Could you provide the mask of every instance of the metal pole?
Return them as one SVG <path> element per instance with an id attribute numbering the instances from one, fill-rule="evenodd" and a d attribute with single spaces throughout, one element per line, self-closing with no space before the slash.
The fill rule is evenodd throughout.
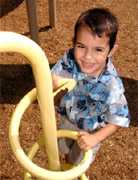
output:
<path id="1" fill-rule="evenodd" d="M 28 22 L 31 35 L 31 38 L 36 42 L 39 44 L 38 29 L 37 21 L 36 10 L 36 1 L 34 0 L 26 0 L 27 13 L 28 17 Z"/>
<path id="2" fill-rule="evenodd" d="M 56 0 L 48 0 L 49 12 L 49 22 L 51 27 L 55 27 L 56 21 Z"/>

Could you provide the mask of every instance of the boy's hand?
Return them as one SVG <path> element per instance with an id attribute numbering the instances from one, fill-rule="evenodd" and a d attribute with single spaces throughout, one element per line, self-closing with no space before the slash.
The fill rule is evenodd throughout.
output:
<path id="1" fill-rule="evenodd" d="M 77 141 L 77 142 L 80 148 L 80 149 L 85 151 L 90 149 L 96 145 L 98 144 L 98 140 L 96 138 L 94 134 L 90 134 L 87 132 L 82 131 L 78 133 L 80 134 L 79 135 Z"/>

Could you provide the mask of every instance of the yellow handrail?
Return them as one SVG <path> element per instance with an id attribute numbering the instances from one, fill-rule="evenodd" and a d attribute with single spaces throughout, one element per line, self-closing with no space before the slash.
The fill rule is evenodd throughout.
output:
<path id="1" fill-rule="evenodd" d="M 19 103 L 16 108 L 14 113 L 13 113 L 9 129 L 9 138 L 12 149 L 16 157 L 19 161 L 22 166 L 30 173 L 39 178 L 53 180 L 71 179 L 79 176 L 86 171 L 89 166 L 90 162 L 91 162 L 92 150 L 85 152 L 82 161 L 76 166 L 66 171 L 60 171 L 60 164 L 58 150 L 57 141 L 57 137 L 67 137 L 75 139 L 77 138 L 77 132 L 65 131 L 57 131 L 56 126 L 55 112 L 54 105 L 53 96 L 63 88 L 67 86 L 70 91 L 75 85 L 75 81 L 73 80 L 65 79 L 60 83 L 61 85 L 59 89 L 54 93 L 53 92 L 51 74 L 48 61 L 45 54 L 39 46 L 35 42 L 24 36 L 16 33 L 10 32 L 0 32 L 0 52 L 16 52 L 20 53 L 25 56 L 29 60 L 30 60 L 35 80 L 36 85 L 36 89 L 31 90 Z M 43 169 L 32 162 L 25 154 L 23 150 L 20 145 L 19 138 L 19 133 L 20 121 L 24 112 L 29 106 L 36 98 L 36 95 L 40 108 L 41 120 L 43 131 L 43 143 L 45 146 L 48 157 L 48 167 L 50 170 Z M 36 143 L 30 152 L 31 156 L 33 157 L 40 145 Z M 84 173 L 81 177 L 82 180 L 86 179 Z"/>
<path id="2" fill-rule="evenodd" d="M 0 32 L 0 51 L 3 52 L 10 52 L 8 51 L 21 53 L 23 55 L 30 61 L 32 68 L 34 76 L 37 89 L 38 102 L 39 102 L 40 109 L 41 119 L 45 141 L 46 151 L 48 155 L 48 165 L 50 169 L 55 170 L 59 170 L 60 168 L 60 164 L 58 152 L 57 141 L 57 137 L 55 114 L 53 99 L 52 85 L 51 74 L 48 61 L 46 56 L 42 49 L 35 42 L 24 36 L 13 32 Z M 52 131 L 52 136 L 51 134 Z M 54 143 L 49 143 L 52 142 Z M 52 157 L 51 155 L 52 152 Z"/>
<path id="3" fill-rule="evenodd" d="M 42 179 L 55 180 L 70 180 L 77 177 L 81 176 L 81 180 L 86 180 L 85 175 L 83 174 L 88 168 L 91 162 L 92 155 L 93 155 L 91 150 L 88 151 L 84 153 L 84 156 L 81 162 L 76 166 L 72 167 L 72 168 L 65 171 L 52 171 L 45 169 L 42 168 L 38 166 L 31 161 L 38 150 L 39 148 L 39 143 L 44 144 L 43 140 L 44 140 L 43 136 L 40 140 L 39 138 L 39 142 L 35 143 L 28 153 L 28 156 L 26 156 L 23 150 L 20 145 L 18 138 L 19 138 L 18 133 L 21 119 L 24 113 L 32 102 L 36 99 L 36 89 L 33 89 L 28 93 L 24 96 L 17 106 L 12 116 L 12 120 L 10 126 L 10 142 L 11 142 L 14 153 L 22 166 L 28 172 L 30 172 L 25 175 L 25 180 L 30 180 L 31 175 L 38 178 Z M 64 137 L 76 139 L 78 134 L 79 133 L 65 130 L 61 130 L 57 132 L 57 137 Z M 12 131 L 14 131 L 14 137 L 12 132 Z M 52 157 L 52 152 L 51 155 Z"/>

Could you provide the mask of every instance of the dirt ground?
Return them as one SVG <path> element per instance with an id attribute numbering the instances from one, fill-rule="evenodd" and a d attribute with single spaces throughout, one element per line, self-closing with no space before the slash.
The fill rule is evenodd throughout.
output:
<path id="1" fill-rule="evenodd" d="M 126 91 L 126 95 L 131 113 L 131 123 L 130 128 L 121 128 L 111 137 L 104 141 L 94 163 L 90 167 L 88 171 L 91 180 L 134 180 L 138 179 L 138 0 L 57 0 L 57 22 L 55 28 L 49 28 L 48 13 L 48 7 L 47 0 L 37 0 L 37 14 L 39 29 L 40 45 L 47 55 L 48 59 L 50 63 L 55 63 L 59 57 L 63 55 L 64 51 L 71 46 L 72 42 L 73 30 L 74 23 L 81 12 L 91 7 L 105 7 L 109 8 L 117 15 L 120 24 L 119 41 L 119 48 L 114 58 L 114 63 L 123 80 Z M 26 93 L 35 86 L 31 69 L 28 61 L 22 56 L 16 53 L 1 53 L 0 56 L 0 180 L 19 180 L 23 179 L 23 169 L 16 160 L 11 150 L 8 139 L 8 128 L 11 116 L 14 110 L 16 105 L 23 96 Z M 6 0 L 7 4 L 2 0 L 0 6 L 0 30 L 5 31 L 13 31 L 30 37 L 25 1 L 21 0 Z M 22 145 L 26 152 L 30 146 L 36 141 L 40 131 L 41 131 L 39 107 L 38 107 L 37 103 L 33 103 L 24 115 L 22 120 L 22 124 L 20 133 Z M 34 161 L 42 167 L 46 166 L 44 149 L 38 152 L 38 154 Z"/>

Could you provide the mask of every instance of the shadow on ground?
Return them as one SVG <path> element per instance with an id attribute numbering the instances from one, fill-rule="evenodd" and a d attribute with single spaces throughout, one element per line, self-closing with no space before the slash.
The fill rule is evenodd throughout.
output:
<path id="1" fill-rule="evenodd" d="M 26 65 L 0 65 L 0 104 L 17 104 L 22 97 L 33 88 L 35 87 L 35 84 L 33 76 L 31 66 L 28 64 L 24 64 Z M 132 121 L 132 125 L 138 125 L 138 81 L 133 79 L 126 78 L 122 77 L 123 81 L 126 91 L 126 96 L 129 106 Z"/>
<path id="2" fill-rule="evenodd" d="M 12 11 L 20 5 L 24 0 L 1 0 L 0 3 L 0 18 L 5 15 L 6 15 L 11 11 Z"/>

